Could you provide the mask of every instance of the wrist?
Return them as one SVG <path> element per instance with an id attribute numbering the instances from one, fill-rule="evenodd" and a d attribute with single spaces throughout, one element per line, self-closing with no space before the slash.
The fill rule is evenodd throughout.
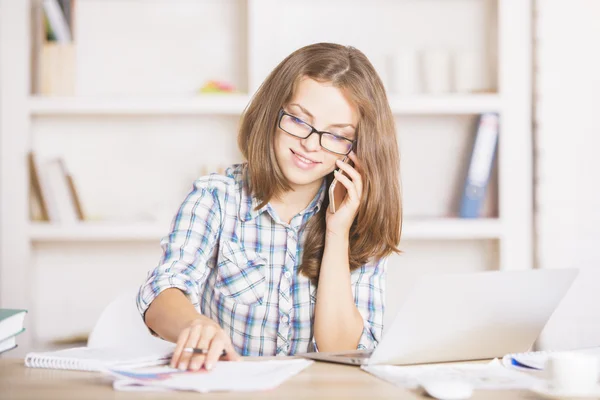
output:
<path id="1" fill-rule="evenodd" d="M 325 245 L 329 244 L 336 245 L 343 245 L 348 246 L 349 244 L 349 232 L 343 232 L 327 231 L 325 237 Z"/>

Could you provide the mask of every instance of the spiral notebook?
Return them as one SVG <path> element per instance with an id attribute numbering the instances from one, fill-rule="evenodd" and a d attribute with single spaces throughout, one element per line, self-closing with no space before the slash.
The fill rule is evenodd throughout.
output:
<path id="1" fill-rule="evenodd" d="M 504 366 L 521 370 L 543 370 L 550 355 L 554 353 L 554 351 L 533 351 L 528 352 L 508 354 L 504 356 L 502 362 Z M 592 355 L 598 357 L 600 363 L 600 347 L 592 347 L 590 348 L 585 348 L 573 350 L 569 350 L 569 352 L 573 352 Z"/>
<path id="2" fill-rule="evenodd" d="M 165 350 L 160 352 L 152 351 L 141 348 L 100 348 L 80 347 L 55 351 L 39 353 L 28 353 L 25 358 L 25 367 L 38 368 L 62 369 L 86 371 L 102 371 L 108 368 L 124 367 L 133 368 L 161 365 L 167 364 L 170 360 L 172 353 L 172 349 Z"/>

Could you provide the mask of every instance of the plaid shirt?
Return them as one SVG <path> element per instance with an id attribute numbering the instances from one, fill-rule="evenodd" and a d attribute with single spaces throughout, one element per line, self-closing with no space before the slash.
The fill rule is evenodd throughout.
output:
<path id="1" fill-rule="evenodd" d="M 248 193 L 244 177 L 245 172 L 244 163 L 228 168 L 224 176 L 214 174 L 198 179 L 173 220 L 171 233 L 160 241 L 164 252 L 159 265 L 150 272 L 146 281 L 140 289 L 137 301 L 142 316 L 152 301 L 165 289 L 176 288 L 182 290 L 200 313 L 216 321 L 228 333 L 237 352 L 244 356 L 289 355 L 315 350 L 313 327 L 316 287 L 303 275 L 297 272 L 301 263 L 305 229 L 308 219 L 319 211 L 325 194 L 325 180 L 316 196 L 305 210 L 294 216 L 289 225 L 281 220 L 269 203 L 257 211 L 258 201 Z M 352 272 L 351 279 L 355 303 L 364 320 L 364 328 L 357 348 L 362 349 L 374 348 L 380 339 L 383 327 L 384 295 L 384 272 L 385 258 L 374 263 L 365 265 Z"/>

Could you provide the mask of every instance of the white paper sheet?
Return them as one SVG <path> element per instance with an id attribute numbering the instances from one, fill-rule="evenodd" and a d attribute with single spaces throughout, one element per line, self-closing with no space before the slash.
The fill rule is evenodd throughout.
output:
<path id="1" fill-rule="evenodd" d="M 393 366 L 387 365 L 363 366 L 362 369 L 384 380 L 405 388 L 416 389 L 424 382 L 442 380 L 459 380 L 471 384 L 474 389 L 488 389 L 492 390 L 505 389 L 529 389 L 540 382 L 539 378 L 503 367 L 497 359 L 489 363 L 449 364 L 406 366 Z"/>
<path id="2" fill-rule="evenodd" d="M 165 366 L 152 368 L 138 369 L 111 369 L 104 371 L 116 379 L 113 385 L 115 390 L 130 391 L 148 391 L 181 390 L 202 392 L 221 391 L 251 391 L 266 390 L 275 388 L 313 363 L 313 361 L 302 359 L 290 359 L 287 360 L 245 361 L 235 362 L 218 362 L 211 371 L 202 370 L 197 372 L 182 371 Z"/>

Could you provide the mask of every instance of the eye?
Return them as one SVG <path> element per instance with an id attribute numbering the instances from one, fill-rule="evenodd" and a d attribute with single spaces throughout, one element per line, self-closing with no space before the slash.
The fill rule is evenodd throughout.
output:
<path id="1" fill-rule="evenodd" d="M 300 119 L 296 117 L 292 116 L 291 118 L 293 123 L 294 122 L 296 124 L 305 124 L 303 123 L 305 122 Z"/>

